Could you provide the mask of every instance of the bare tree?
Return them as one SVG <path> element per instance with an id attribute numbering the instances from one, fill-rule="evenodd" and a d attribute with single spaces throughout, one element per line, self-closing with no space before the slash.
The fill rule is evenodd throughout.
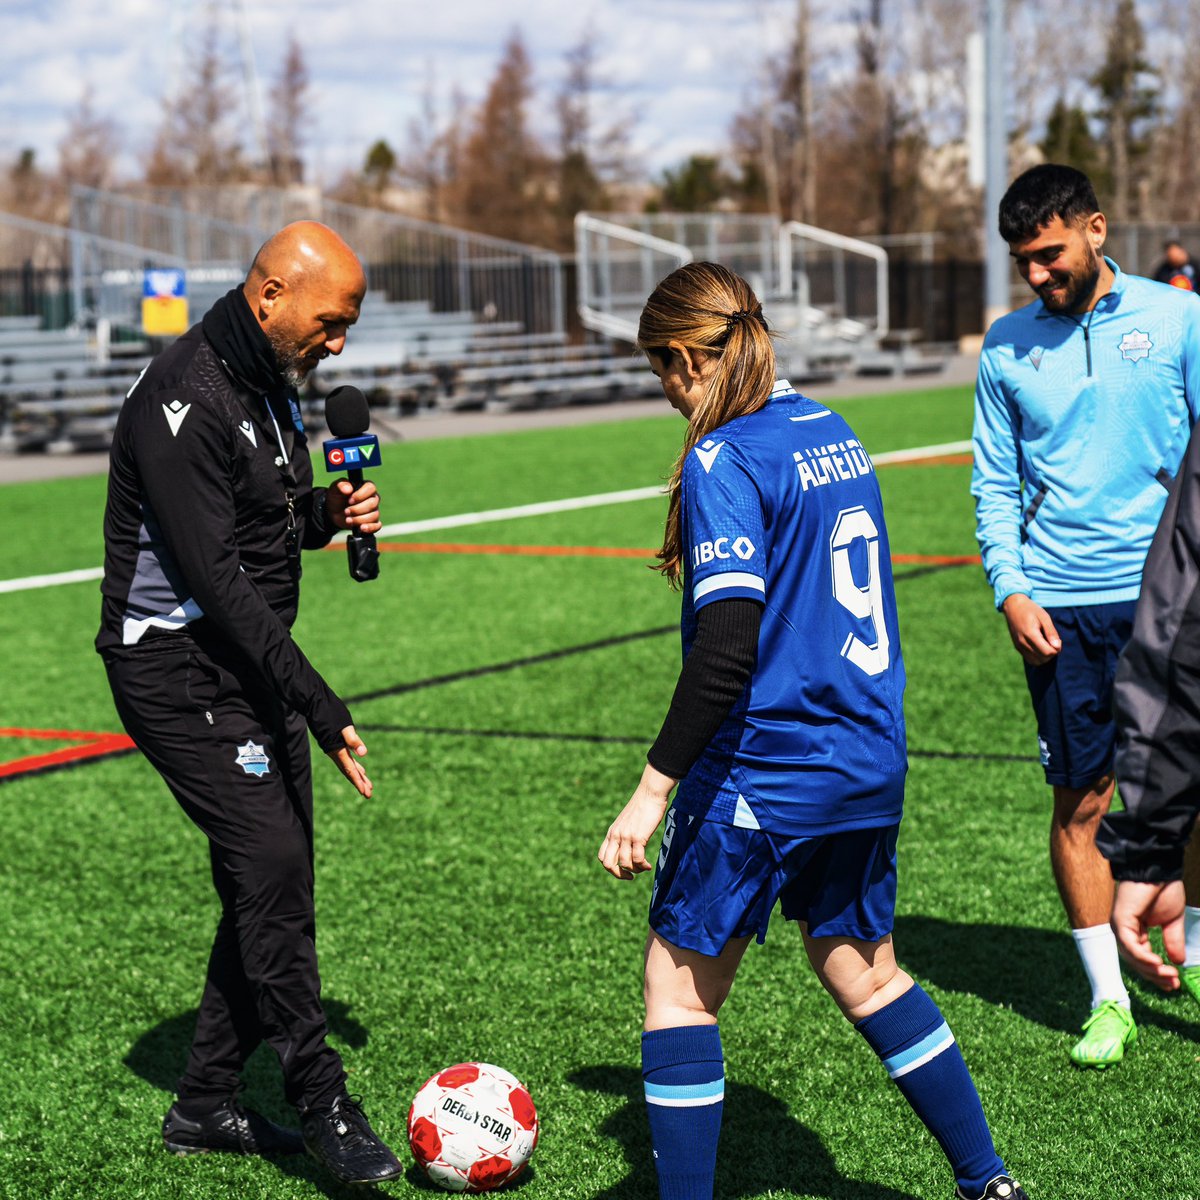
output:
<path id="1" fill-rule="evenodd" d="M 604 210 L 610 207 L 610 190 L 613 185 L 627 182 L 633 173 L 632 133 L 637 121 L 633 113 L 607 105 L 608 117 L 602 125 L 597 119 L 597 94 L 606 84 L 597 75 L 598 45 L 595 32 L 589 27 L 584 30 L 578 42 L 567 51 L 565 57 L 566 70 L 555 101 L 558 130 L 557 201 L 560 222 L 559 239 L 569 246 L 572 236 L 572 223 L 576 212 L 587 209 Z"/>
<path id="2" fill-rule="evenodd" d="M 115 179 L 119 149 L 119 137 L 116 125 L 110 120 L 99 115 L 94 108 L 94 90 L 90 84 L 84 88 L 78 104 L 69 117 L 67 130 L 58 143 L 58 177 L 66 190 L 75 185 L 97 188 L 108 188 Z"/>
<path id="3" fill-rule="evenodd" d="M 731 130 L 734 156 L 741 168 L 743 200 L 747 208 L 761 207 L 783 218 L 811 221 L 815 218 L 818 177 L 815 132 L 812 35 L 813 31 L 812 0 L 797 0 L 791 39 L 782 54 L 766 63 L 763 84 L 753 90 L 745 109 L 735 116 Z"/>
<path id="4" fill-rule="evenodd" d="M 519 30 L 512 31 L 484 99 L 474 115 L 457 172 L 454 209 L 468 228 L 502 237 L 543 242 L 548 235 L 547 166 L 545 153 L 529 125 L 527 110 L 534 93 L 532 66 Z"/>
<path id="5" fill-rule="evenodd" d="M 234 122 L 237 109 L 234 89 L 228 80 L 230 67 L 221 43 L 218 12 L 210 7 L 194 62 L 177 96 L 164 102 L 163 116 L 146 162 L 145 181 L 154 185 L 214 184 L 245 178 L 249 172 L 243 158 L 243 147 Z"/>
<path id="6" fill-rule="evenodd" d="M 421 95 L 421 108 L 418 116 L 409 120 L 406 131 L 406 139 L 398 160 L 398 167 L 401 174 L 416 187 L 421 197 L 422 216 L 431 222 L 443 219 L 443 193 L 450 181 L 450 147 L 457 144 L 457 131 L 442 126 L 439 116 L 435 68 L 431 59 L 426 65 L 426 73 Z"/>
<path id="7" fill-rule="evenodd" d="M 1145 36 L 1133 0 L 1118 0 L 1108 34 L 1106 58 L 1092 81 L 1099 94 L 1101 103 L 1099 116 L 1107 137 L 1112 186 L 1111 216 L 1119 222 L 1133 216 L 1132 189 L 1134 169 L 1149 149 L 1143 133 L 1146 125 L 1157 110 L 1157 92 L 1145 82 L 1155 72 L 1145 57 Z"/>
<path id="8" fill-rule="evenodd" d="M 302 155 L 304 121 L 310 104 L 310 76 L 300 43 L 293 33 L 288 42 L 277 79 L 270 91 L 267 134 L 271 181 L 279 186 L 302 182 L 304 177 L 304 163 Z"/>

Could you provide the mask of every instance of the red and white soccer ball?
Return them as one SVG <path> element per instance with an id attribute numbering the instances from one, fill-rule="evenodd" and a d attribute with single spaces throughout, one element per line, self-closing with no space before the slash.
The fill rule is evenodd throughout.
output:
<path id="1" fill-rule="evenodd" d="M 477 1193 L 494 1189 L 517 1177 L 526 1166 L 537 1143 L 539 1130 L 538 1114 L 528 1091 L 511 1073 L 487 1063 L 465 1063 L 446 1068 L 428 1080 L 413 1099 L 408 1118 L 408 1136 L 414 1158 L 430 1179 L 448 1191 Z"/>

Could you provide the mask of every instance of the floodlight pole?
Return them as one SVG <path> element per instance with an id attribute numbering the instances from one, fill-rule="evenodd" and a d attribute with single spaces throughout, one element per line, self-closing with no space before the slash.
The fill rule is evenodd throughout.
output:
<path id="1" fill-rule="evenodd" d="M 1010 310 L 1010 266 L 1007 247 L 998 232 L 997 223 L 1000 202 L 1008 184 L 1006 97 L 1005 79 L 1006 41 L 1005 0 L 986 0 L 985 49 L 985 111 L 984 126 L 985 148 L 984 227 L 985 262 L 985 327 Z"/>

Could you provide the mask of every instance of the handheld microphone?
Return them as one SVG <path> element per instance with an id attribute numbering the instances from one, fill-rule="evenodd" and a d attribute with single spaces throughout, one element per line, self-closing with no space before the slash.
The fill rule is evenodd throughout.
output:
<path id="1" fill-rule="evenodd" d="M 381 459 L 378 437 L 366 433 L 369 423 L 369 407 L 363 392 L 354 386 L 340 386 L 329 392 L 325 402 L 325 420 L 334 438 L 322 442 L 327 472 L 333 473 L 345 472 L 355 491 L 363 482 L 363 467 L 379 466 Z M 352 530 L 348 534 L 347 546 L 349 573 L 354 580 L 361 582 L 377 578 L 379 573 L 379 556 L 375 535 Z"/>

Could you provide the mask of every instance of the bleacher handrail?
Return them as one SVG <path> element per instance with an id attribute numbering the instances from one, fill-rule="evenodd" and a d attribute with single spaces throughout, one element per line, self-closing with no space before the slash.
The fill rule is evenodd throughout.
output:
<path id="1" fill-rule="evenodd" d="M 795 286 L 795 242 L 801 239 L 839 251 L 863 256 L 874 261 L 876 274 L 876 313 L 873 327 L 876 336 L 882 338 L 889 330 L 888 272 L 888 254 L 882 247 L 863 240 L 839 234 L 797 221 L 789 221 L 782 224 L 779 231 L 779 253 L 781 274 L 784 280 Z"/>
<path id="2" fill-rule="evenodd" d="M 593 268 L 598 267 L 604 272 L 609 260 L 607 254 L 600 263 L 594 262 L 590 244 L 590 235 L 675 259 L 672 270 L 693 260 L 692 251 L 685 245 L 648 234 L 626 225 L 581 212 L 574 219 L 578 267 L 577 310 L 585 327 L 613 338 L 636 343 L 637 327 L 635 322 L 616 313 L 611 306 L 612 294 L 611 286 L 603 295 L 593 285 Z M 667 271 L 657 275 L 651 284 L 656 283 Z M 650 293 L 648 287 L 641 298 Z"/>

